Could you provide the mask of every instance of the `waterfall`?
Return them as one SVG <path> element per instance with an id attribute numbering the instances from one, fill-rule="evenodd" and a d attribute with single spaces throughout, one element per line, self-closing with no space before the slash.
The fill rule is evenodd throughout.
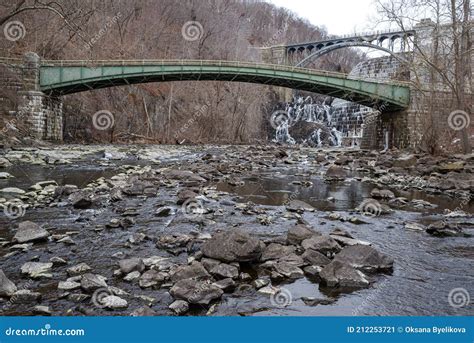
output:
<path id="1" fill-rule="evenodd" d="M 305 98 L 301 96 L 293 97 L 293 101 L 286 104 L 285 111 L 287 115 L 287 120 L 280 122 L 276 130 L 275 142 L 290 144 L 296 144 L 296 139 L 289 134 L 289 129 L 299 123 L 313 123 L 318 125 L 319 127 L 313 130 L 306 138 L 302 138 L 302 143 L 307 143 L 314 146 L 320 147 L 326 144 L 333 146 L 340 146 L 342 142 L 342 133 L 338 131 L 332 122 L 331 106 L 324 103 L 313 103 L 313 99 L 309 96 Z M 321 138 L 325 132 L 326 139 Z"/>

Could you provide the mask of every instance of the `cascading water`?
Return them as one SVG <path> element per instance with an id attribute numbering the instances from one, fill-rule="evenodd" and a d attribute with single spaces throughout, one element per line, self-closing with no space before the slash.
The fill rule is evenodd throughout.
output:
<path id="1" fill-rule="evenodd" d="M 342 133 L 338 131 L 332 122 L 331 106 L 324 103 L 313 103 L 313 99 L 309 96 L 305 98 L 300 97 L 294 97 L 293 101 L 286 104 L 285 111 L 287 118 L 279 123 L 276 129 L 275 141 L 281 143 L 292 144 L 296 144 L 297 141 L 301 143 L 306 143 L 312 146 L 321 147 L 325 145 L 334 146 L 340 146 L 342 143 Z M 292 127 L 295 132 L 297 125 L 302 132 L 296 140 L 290 135 L 289 130 Z M 310 132 L 304 132 L 308 130 L 303 127 L 302 123 L 310 123 L 313 125 L 308 125 Z"/>

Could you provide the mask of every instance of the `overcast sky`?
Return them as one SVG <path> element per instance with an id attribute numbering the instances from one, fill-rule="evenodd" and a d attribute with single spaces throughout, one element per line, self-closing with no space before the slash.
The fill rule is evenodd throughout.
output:
<path id="1" fill-rule="evenodd" d="M 370 18 L 375 16 L 376 12 L 375 0 L 266 0 L 278 6 L 288 8 L 300 16 L 308 20 L 313 24 L 319 26 L 325 26 L 329 34 L 342 35 L 342 34 L 367 31 L 371 31 L 375 28 L 370 23 Z"/>

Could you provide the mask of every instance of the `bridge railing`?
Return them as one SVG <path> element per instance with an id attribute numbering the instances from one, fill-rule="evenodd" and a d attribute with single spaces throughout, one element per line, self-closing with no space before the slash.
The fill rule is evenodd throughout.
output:
<path id="1" fill-rule="evenodd" d="M 409 86 L 411 82 L 391 80 L 387 81 L 371 78 L 355 77 L 348 74 L 330 71 L 283 65 L 252 62 L 216 60 L 158 60 L 148 59 L 146 60 L 42 60 L 42 66 L 51 66 L 70 67 L 74 66 L 85 67 L 127 66 L 199 66 L 203 67 L 208 66 L 247 68 L 266 69 L 281 71 L 296 72 L 321 76 L 335 77 L 381 83 L 384 83 L 392 85 Z"/>

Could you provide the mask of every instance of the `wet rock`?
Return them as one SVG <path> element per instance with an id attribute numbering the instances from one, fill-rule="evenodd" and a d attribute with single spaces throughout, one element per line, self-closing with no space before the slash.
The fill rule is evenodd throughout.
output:
<path id="1" fill-rule="evenodd" d="M 81 287 L 84 291 L 88 292 L 92 292 L 100 288 L 105 288 L 107 287 L 106 278 L 103 276 L 95 274 L 89 273 L 87 273 L 82 276 L 81 283 Z"/>
<path id="2" fill-rule="evenodd" d="M 409 230 L 418 231 L 424 231 L 426 230 L 425 226 L 418 223 L 405 223 L 405 229 Z"/>
<path id="3" fill-rule="evenodd" d="M 330 263 L 331 261 L 326 256 L 319 252 L 312 249 L 308 249 L 303 253 L 302 257 L 305 261 L 312 265 L 319 266 L 324 266 Z"/>
<path id="4" fill-rule="evenodd" d="M 281 289 L 272 285 L 268 285 L 266 286 L 261 288 L 257 291 L 260 293 L 268 295 L 276 295 L 280 290 Z"/>
<path id="5" fill-rule="evenodd" d="M 12 165 L 7 159 L 2 157 L 1 159 L 0 157 L 0 168 L 4 168 L 8 167 Z"/>
<path id="6" fill-rule="evenodd" d="M 176 282 L 184 279 L 193 278 L 210 278 L 211 276 L 203 266 L 200 262 L 194 262 L 190 265 L 180 266 L 174 270 L 171 274 L 170 278 L 172 282 Z"/>
<path id="7" fill-rule="evenodd" d="M 133 311 L 130 315 L 130 316 L 135 317 L 154 316 L 158 315 L 156 311 L 155 311 L 148 306 L 143 306 Z"/>
<path id="8" fill-rule="evenodd" d="M 468 235 L 463 231 L 461 227 L 460 227 L 455 224 L 451 224 L 443 221 L 439 221 L 429 225 L 426 231 L 429 234 L 438 237 L 466 237 L 470 236 Z"/>
<path id="9" fill-rule="evenodd" d="M 69 263 L 64 259 L 56 256 L 51 258 L 50 258 L 49 262 L 53 263 L 53 266 L 67 265 Z"/>
<path id="10" fill-rule="evenodd" d="M 125 274 L 129 274 L 130 272 L 137 271 L 141 273 L 145 269 L 145 265 L 142 259 L 140 258 L 130 258 L 119 261 L 119 264 L 121 272 Z"/>
<path id="11" fill-rule="evenodd" d="M 332 165 L 327 170 L 324 176 L 325 180 L 332 182 L 333 181 L 341 181 L 346 179 L 347 177 L 347 173 L 342 167 L 338 166 Z"/>
<path id="12" fill-rule="evenodd" d="M 0 172 L 0 179 L 7 179 L 15 177 L 9 173 L 5 172 Z"/>
<path id="13" fill-rule="evenodd" d="M 22 243 L 42 240 L 46 239 L 50 234 L 49 232 L 42 228 L 37 224 L 33 222 L 29 221 L 24 221 L 19 224 L 18 230 L 13 238 L 14 242 Z"/>
<path id="14" fill-rule="evenodd" d="M 406 168 L 414 166 L 416 164 L 417 160 L 416 156 L 412 154 L 406 154 L 408 155 L 403 155 L 396 159 L 394 159 L 392 163 L 393 167 L 398 168 Z"/>
<path id="15" fill-rule="evenodd" d="M 263 249 L 262 255 L 260 259 L 262 261 L 272 260 L 279 259 L 290 254 L 294 253 L 295 249 L 295 247 L 291 246 L 286 246 L 279 244 L 275 243 L 271 243 Z"/>
<path id="16" fill-rule="evenodd" d="M 178 199 L 177 204 L 180 205 L 181 205 L 187 201 L 195 198 L 199 195 L 198 194 L 190 190 L 183 190 L 178 193 Z"/>
<path id="17" fill-rule="evenodd" d="M 70 195 L 78 190 L 78 187 L 75 185 L 63 185 L 55 188 L 53 196 L 54 198 L 58 198 L 64 196 L 70 196 Z"/>
<path id="18" fill-rule="evenodd" d="M 205 182 L 206 180 L 198 175 L 197 175 L 190 171 L 179 170 L 175 169 L 170 169 L 172 170 L 169 170 L 164 173 L 165 177 L 166 177 L 170 179 L 177 180 L 190 181 Z"/>
<path id="19" fill-rule="evenodd" d="M 314 207 L 307 203 L 303 201 L 299 200 L 291 200 L 289 204 L 285 206 L 287 207 L 286 208 L 289 212 L 293 212 L 302 213 L 306 211 L 310 211 L 310 212 L 315 210 Z"/>
<path id="20" fill-rule="evenodd" d="M 369 242 L 356 239 L 350 238 L 343 236 L 336 235 L 330 234 L 331 237 L 338 243 L 343 246 L 362 245 L 371 245 L 371 243 Z"/>
<path id="21" fill-rule="evenodd" d="M 215 267 L 211 269 L 210 273 L 217 278 L 222 279 L 229 278 L 234 279 L 238 278 L 239 274 L 239 269 L 236 267 L 228 264 L 222 263 L 215 266 Z"/>
<path id="22" fill-rule="evenodd" d="M 219 260 L 217 260 L 209 258 L 202 258 L 200 262 L 201 262 L 205 269 L 208 271 L 212 270 L 214 267 L 221 263 Z"/>
<path id="23" fill-rule="evenodd" d="M 442 173 L 446 173 L 454 171 L 459 172 L 463 170 L 464 168 L 465 162 L 463 161 L 456 161 L 452 162 L 447 162 L 439 164 L 437 170 Z"/>
<path id="24" fill-rule="evenodd" d="M 256 238 L 252 237 L 248 234 L 239 230 L 232 230 L 215 234 L 213 237 L 203 244 L 202 251 L 205 256 L 226 262 L 249 262 L 258 260 L 261 256 L 263 243 Z"/>
<path id="25" fill-rule="evenodd" d="M 118 201 L 123 200 L 123 194 L 121 189 L 117 187 L 113 188 L 112 188 L 110 192 L 110 197 L 111 201 L 115 202 Z"/>
<path id="26" fill-rule="evenodd" d="M 16 286 L 13 282 L 9 280 L 2 270 L 0 268 L 0 297 L 6 296 L 8 297 L 12 295 L 13 295 L 13 293 L 17 291 L 17 287 Z"/>
<path id="27" fill-rule="evenodd" d="M 176 249 L 181 247 L 185 247 L 190 241 L 191 237 L 187 235 L 181 235 L 177 234 L 179 235 L 163 235 L 159 237 L 156 246 L 161 249 L 165 249 L 167 250 L 172 249 Z"/>
<path id="28" fill-rule="evenodd" d="M 58 284 L 58 289 L 61 290 L 68 291 L 75 290 L 81 288 L 81 283 L 73 281 L 69 281 L 67 280 L 65 281 L 60 281 Z"/>
<path id="29" fill-rule="evenodd" d="M 160 217 L 165 217 L 169 216 L 172 212 L 172 208 L 170 207 L 161 207 L 157 209 L 155 213 L 155 216 Z"/>
<path id="30" fill-rule="evenodd" d="M 131 282 L 135 281 L 139 279 L 141 275 L 140 272 L 136 271 L 134 271 L 125 275 L 125 277 L 123 279 L 124 281 Z"/>
<path id="31" fill-rule="evenodd" d="M 12 296 L 12 298 L 14 298 L 16 303 L 27 303 L 36 302 L 40 300 L 41 298 L 41 293 L 32 291 L 28 289 L 23 289 L 16 291 Z"/>
<path id="32" fill-rule="evenodd" d="M 286 278 L 293 279 L 297 279 L 303 277 L 304 275 L 303 271 L 298 267 L 295 265 L 291 263 L 285 262 L 278 262 L 274 267 L 275 272 L 276 272 L 281 275 L 282 275 Z"/>
<path id="33" fill-rule="evenodd" d="M 155 286 L 165 281 L 166 279 L 166 274 L 162 272 L 159 272 L 155 270 L 148 270 L 140 276 L 139 282 L 139 286 L 142 288 L 146 288 Z"/>
<path id="34" fill-rule="evenodd" d="M 93 202 L 91 193 L 84 191 L 78 191 L 73 193 L 69 196 L 69 200 L 73 207 L 79 209 L 86 209 L 92 206 Z"/>
<path id="35" fill-rule="evenodd" d="M 67 273 L 71 276 L 80 275 L 93 269 L 85 263 L 80 263 L 67 269 Z"/>
<path id="36" fill-rule="evenodd" d="M 327 256 L 329 254 L 338 253 L 341 249 L 340 245 L 329 235 L 323 235 L 319 236 L 314 236 L 310 238 L 303 241 L 302 245 L 304 249 L 311 249 L 319 252 Z"/>
<path id="37" fill-rule="evenodd" d="M 53 313 L 52 312 L 48 306 L 38 305 L 33 308 L 33 312 L 38 315 L 45 316 L 49 316 Z"/>
<path id="38" fill-rule="evenodd" d="M 355 288 L 366 287 L 370 284 L 366 276 L 360 271 L 347 264 L 340 261 L 335 260 L 323 268 L 319 275 L 323 283 L 328 286 L 331 287 Z"/>
<path id="39" fill-rule="evenodd" d="M 17 196 L 24 195 L 26 192 L 23 190 L 16 187 L 5 187 L 7 188 L 0 189 L 0 193 L 6 193 L 13 196 Z"/>
<path id="40" fill-rule="evenodd" d="M 324 299 L 308 297 L 302 297 L 303 302 L 308 306 L 327 305 L 333 304 L 336 300 L 337 299 L 329 298 L 324 298 Z"/>
<path id="41" fill-rule="evenodd" d="M 236 282 L 231 278 L 226 278 L 224 279 L 223 279 L 213 283 L 214 286 L 216 286 L 224 291 L 230 291 L 234 289 L 236 285 Z"/>
<path id="42" fill-rule="evenodd" d="M 52 274 L 48 272 L 50 272 L 53 265 L 52 263 L 48 262 L 49 263 L 33 262 L 27 262 L 21 266 L 21 273 L 27 275 L 32 278 L 47 277 L 52 277 Z"/>
<path id="43" fill-rule="evenodd" d="M 259 278 L 253 281 L 253 285 L 254 285 L 256 289 L 259 289 L 265 286 L 269 285 L 270 281 L 270 279 L 266 278 Z"/>
<path id="44" fill-rule="evenodd" d="M 321 273 L 322 267 L 318 266 L 306 266 L 303 270 L 305 275 L 309 278 L 316 279 L 320 280 L 319 276 L 320 271 Z"/>
<path id="45" fill-rule="evenodd" d="M 395 194 L 392 191 L 384 189 L 382 190 L 377 189 L 379 188 L 374 188 L 371 192 L 371 197 L 381 199 L 379 198 L 386 199 L 391 199 L 395 198 Z"/>
<path id="46" fill-rule="evenodd" d="M 343 229 L 339 228 L 335 228 L 330 234 L 332 236 L 334 235 L 341 236 L 349 238 L 354 238 L 349 232 Z"/>
<path id="47" fill-rule="evenodd" d="M 298 225 L 291 227 L 288 231 L 287 236 L 287 240 L 288 244 L 300 245 L 303 240 L 310 238 L 315 235 L 318 235 L 319 233 L 302 224 L 298 224 Z"/>
<path id="48" fill-rule="evenodd" d="M 182 315 L 189 311 L 189 305 L 186 301 L 182 300 L 177 300 L 170 304 L 168 308 L 178 315 Z"/>
<path id="49" fill-rule="evenodd" d="M 105 308 L 112 309 L 120 309 L 127 308 L 128 304 L 126 300 L 114 295 L 110 295 L 105 297 L 101 300 L 102 304 Z"/>
<path id="50" fill-rule="evenodd" d="M 394 261 L 388 256 L 379 252 L 373 247 L 365 245 L 354 245 L 345 247 L 340 253 L 335 256 L 334 260 L 342 262 L 362 271 L 367 272 L 388 271 L 392 270 Z"/>
<path id="51" fill-rule="evenodd" d="M 184 279 L 177 282 L 170 290 L 170 294 L 175 298 L 184 300 L 192 304 L 196 304 L 207 305 L 212 301 L 220 298 L 224 292 L 218 287 L 214 285 L 209 281 L 199 281 L 195 279 Z"/>

